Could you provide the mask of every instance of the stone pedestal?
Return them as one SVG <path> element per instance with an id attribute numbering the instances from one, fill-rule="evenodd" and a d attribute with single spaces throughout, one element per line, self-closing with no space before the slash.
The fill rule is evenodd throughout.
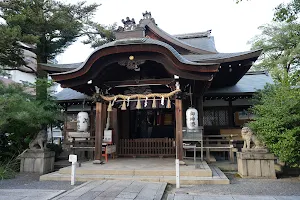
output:
<path id="1" fill-rule="evenodd" d="M 48 173 L 53 171 L 54 169 L 55 152 L 51 151 L 33 150 L 28 149 L 19 156 L 19 157 L 21 161 L 20 168 L 20 172 L 29 172 L 43 174 Z"/>
<path id="2" fill-rule="evenodd" d="M 242 149 L 242 152 L 238 152 L 237 154 L 238 172 L 241 177 L 246 178 L 269 178 L 276 179 L 275 169 L 274 164 L 274 158 L 275 160 L 274 154 L 270 153 L 269 153 L 267 149 Z"/>

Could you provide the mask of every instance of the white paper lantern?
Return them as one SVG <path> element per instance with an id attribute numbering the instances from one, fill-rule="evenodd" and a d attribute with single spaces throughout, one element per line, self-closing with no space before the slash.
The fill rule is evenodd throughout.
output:
<path id="1" fill-rule="evenodd" d="M 82 132 L 86 132 L 88 129 L 89 121 L 89 117 L 87 112 L 79 112 L 77 116 L 77 131 Z"/>
<path id="2" fill-rule="evenodd" d="M 198 125 L 198 111 L 194 108 L 189 108 L 188 110 L 187 108 L 186 115 L 186 120 L 187 128 L 190 129 L 197 129 Z"/>

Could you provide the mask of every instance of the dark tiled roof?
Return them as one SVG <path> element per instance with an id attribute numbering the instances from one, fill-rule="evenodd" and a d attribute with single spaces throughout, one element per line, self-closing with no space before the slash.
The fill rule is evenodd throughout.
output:
<path id="1" fill-rule="evenodd" d="M 1 77 L 0 78 L 0 82 L 1 82 L 6 85 L 13 84 L 17 84 L 17 82 L 13 81 L 13 80 Z"/>
<path id="2" fill-rule="evenodd" d="M 216 47 L 215 46 L 214 37 L 201 37 L 197 38 L 193 38 L 179 39 L 182 41 L 192 46 L 203 49 L 204 50 L 213 52 L 217 53 Z M 210 55 L 212 54 L 207 54 Z"/>
<path id="3" fill-rule="evenodd" d="M 151 28 L 155 29 L 155 32 L 165 39 L 170 40 L 173 44 L 181 46 L 181 44 L 188 46 L 186 47 L 190 47 L 193 49 L 192 52 L 196 53 L 196 52 L 205 54 L 214 53 L 215 53 L 215 51 L 211 52 L 211 51 L 207 50 L 203 47 L 201 46 L 195 46 L 187 42 L 186 43 L 184 38 L 188 39 L 189 38 L 194 38 L 192 37 L 187 37 L 187 35 L 190 35 L 196 37 L 195 35 L 191 34 L 184 34 L 181 36 L 176 35 L 178 36 L 178 37 L 171 35 L 158 27 L 158 26 L 152 24 L 152 27 L 151 24 L 148 24 L 146 25 L 151 26 Z M 199 37 L 198 39 L 200 39 Z"/>
<path id="4" fill-rule="evenodd" d="M 182 56 L 189 60 L 195 62 L 209 62 L 213 61 L 215 62 L 217 61 L 221 63 L 222 62 L 226 62 L 226 59 L 232 59 L 236 58 L 236 60 L 239 60 L 239 57 L 244 56 L 248 54 L 250 55 L 251 54 L 260 52 L 262 50 L 253 50 L 255 51 L 250 51 L 231 53 L 224 53 L 210 54 L 194 55 L 196 54 L 184 55 Z"/>
<path id="5" fill-rule="evenodd" d="M 206 96 L 211 95 L 231 94 L 233 95 L 236 94 L 250 93 L 254 93 L 261 89 L 263 89 L 266 84 L 268 83 L 272 84 L 274 83 L 272 78 L 271 77 L 268 73 L 263 71 L 258 71 L 260 72 L 249 72 L 245 74 L 242 78 L 236 85 L 222 88 L 215 89 L 211 88 L 205 93 Z"/>
<path id="6" fill-rule="evenodd" d="M 81 100 L 90 98 L 90 97 L 82 93 L 81 93 L 69 88 L 64 88 L 63 90 L 58 93 L 57 93 L 53 95 L 56 99 L 58 101 L 66 101 L 77 100 Z"/>
<path id="7" fill-rule="evenodd" d="M 126 39 L 118 40 L 105 44 L 97 49 L 96 51 L 103 49 L 107 47 L 122 45 L 141 44 L 152 44 L 162 46 L 166 48 L 171 52 L 172 52 L 175 57 L 181 62 L 186 64 L 197 65 L 202 65 L 206 63 L 203 63 L 199 64 L 197 63 L 187 59 L 182 55 L 177 52 L 175 48 L 174 48 L 170 45 L 164 42 L 157 40 L 149 38 L 128 38 Z M 207 63 L 208 64 L 214 64 L 212 63 Z"/>
<path id="8" fill-rule="evenodd" d="M 212 30 L 208 30 L 208 31 L 193 33 L 178 34 L 174 35 L 173 36 L 179 39 L 184 39 L 195 38 L 210 37 L 211 31 Z"/>
<path id="9" fill-rule="evenodd" d="M 92 55 L 96 52 L 109 47 L 131 45 L 147 44 L 151 44 L 160 46 L 164 47 L 170 51 L 179 61 L 185 64 L 195 65 L 196 66 L 210 65 L 217 64 L 212 62 L 208 63 L 201 63 L 201 64 L 187 59 L 176 51 L 172 46 L 168 44 L 161 41 L 149 38 L 125 38 L 127 39 L 123 39 L 110 42 L 103 45 L 96 49 L 91 55 Z M 85 63 L 65 64 L 43 64 L 42 62 L 42 66 L 44 66 L 44 68 L 50 67 L 60 69 L 58 68 L 70 67 L 69 70 L 64 70 L 65 72 L 78 69 Z M 75 67 L 77 68 L 72 68 Z"/>
<path id="10" fill-rule="evenodd" d="M 78 68 L 79 67 L 84 63 L 82 62 L 78 63 L 74 63 L 66 64 L 57 64 L 47 63 L 43 64 L 45 63 L 42 64 L 44 69 L 46 70 L 48 69 L 50 71 L 55 71 L 56 69 L 54 68 L 58 68 L 57 69 L 57 71 L 61 71 L 61 69 L 64 69 L 64 71 L 67 71 Z"/>
<path id="11" fill-rule="evenodd" d="M 194 55 L 196 54 L 183 55 L 179 54 L 174 48 L 167 44 L 157 40 L 149 39 L 150 38 L 146 39 L 149 40 L 154 41 L 154 43 L 162 45 L 168 47 L 170 50 L 181 62 L 189 64 L 196 64 L 196 62 L 201 62 L 202 64 L 201 65 L 208 63 L 212 64 L 217 62 L 220 63 L 228 61 L 230 58 L 230 61 L 240 60 L 240 57 L 250 55 L 254 53 L 254 54 L 261 51 L 260 50 L 231 53 L 222 53 L 210 54 Z M 63 69 L 63 71 L 69 71 L 77 68 L 81 66 L 83 63 L 73 63 L 71 64 L 42 64 L 43 66 L 48 67 L 60 69 Z M 132 39 L 123 39 L 125 40 L 120 40 L 112 42 L 113 43 L 108 43 L 110 47 L 111 46 L 115 44 L 122 45 L 130 44 L 130 42 L 137 44 L 136 40 Z M 213 48 L 213 46 L 209 47 L 206 48 Z M 141 38 L 135 38 L 138 39 L 143 39 Z M 104 46 L 107 47 L 109 46 Z M 254 57 L 256 56 L 251 56 Z M 60 71 L 62 70 L 57 70 Z"/>

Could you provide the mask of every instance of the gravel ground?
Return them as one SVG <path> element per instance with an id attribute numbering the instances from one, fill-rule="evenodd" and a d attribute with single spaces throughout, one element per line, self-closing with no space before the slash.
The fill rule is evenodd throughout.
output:
<path id="1" fill-rule="evenodd" d="M 82 183 L 76 183 L 76 185 L 71 187 L 70 182 L 62 181 L 39 181 L 39 177 L 40 175 L 32 173 L 19 173 L 14 179 L 0 180 L 0 189 L 38 189 L 65 190 L 69 190 L 81 184 Z"/>
<path id="2" fill-rule="evenodd" d="M 260 195 L 283 196 L 300 196 L 300 177 L 289 178 L 273 179 L 274 180 L 266 179 L 245 179 L 233 177 L 235 176 L 231 174 L 225 174 L 230 180 L 232 184 L 226 185 L 206 185 L 184 186 L 180 189 L 176 189 L 174 185 L 169 185 L 166 192 L 167 194 L 174 193 L 182 194 L 201 195 Z"/>

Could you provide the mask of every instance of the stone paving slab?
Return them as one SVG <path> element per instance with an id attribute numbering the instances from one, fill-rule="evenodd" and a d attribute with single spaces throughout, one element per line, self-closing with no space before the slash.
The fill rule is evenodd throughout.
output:
<path id="1" fill-rule="evenodd" d="M 51 199 L 66 191 L 64 190 L 50 190 L 32 189 L 0 189 L 0 200 L 46 200 Z"/>
<path id="2" fill-rule="evenodd" d="M 129 181 L 125 180 L 121 181 L 113 180 L 103 180 L 99 181 L 90 181 L 79 186 L 67 192 L 60 195 L 52 200 L 67 200 L 71 199 L 82 200 L 126 200 L 161 200 L 165 189 L 168 183 L 156 182 Z"/>
<path id="3" fill-rule="evenodd" d="M 217 196 L 207 195 L 199 195 L 179 194 L 169 194 L 167 198 L 167 200 L 300 200 L 300 196 L 260 196 L 242 195 L 221 195 Z"/>

